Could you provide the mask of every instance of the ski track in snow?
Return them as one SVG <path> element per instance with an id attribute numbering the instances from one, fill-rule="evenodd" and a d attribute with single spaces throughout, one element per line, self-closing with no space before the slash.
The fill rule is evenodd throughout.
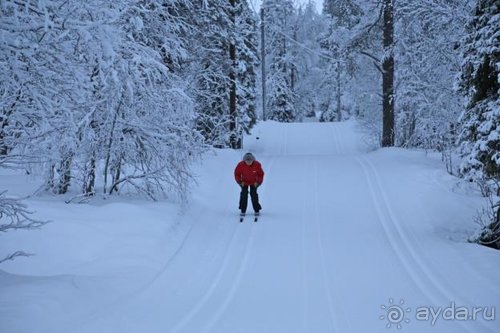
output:
<path id="1" fill-rule="evenodd" d="M 234 279 L 228 293 L 213 315 L 200 332 L 205 333 L 211 332 L 215 326 L 227 309 L 238 289 L 243 275 L 247 266 L 248 259 L 252 251 L 255 228 L 263 221 L 255 222 L 245 219 L 242 224 L 251 223 L 252 225 L 249 237 L 247 239 L 242 262 Z M 213 295 L 221 280 L 226 271 L 229 261 L 236 261 L 236 258 L 228 258 L 234 253 L 235 239 L 234 235 L 241 229 L 237 227 L 230 242 L 230 246 L 225 252 L 225 257 L 222 265 L 218 272 L 216 277 L 208 289 L 206 293 L 185 317 L 175 325 L 171 332 L 176 333 L 181 332 L 189 322 L 191 322 L 196 315 L 201 312 L 206 305 L 208 301 Z M 286 150 L 286 129 L 283 127 L 282 137 L 284 138 L 280 143 L 280 152 L 282 156 Z M 271 173 L 276 158 L 272 156 L 265 173 Z M 260 196 L 265 193 L 265 188 L 260 192 Z M 248 206 L 251 206 L 250 201 Z"/>
<path id="2" fill-rule="evenodd" d="M 187 231 L 183 236 L 180 244 L 174 252 L 153 276 L 152 278 L 137 288 L 120 296 L 120 297 L 93 310 L 88 314 L 76 326 L 83 327 L 90 321 L 101 318 L 109 311 L 114 308 L 118 307 L 134 299 L 137 299 L 139 295 L 143 294 L 150 289 L 154 287 L 155 282 L 169 269 L 170 265 L 177 257 L 179 253 L 183 250 L 186 243 L 196 226 L 202 219 L 203 211 L 198 211 L 194 216 Z M 64 333 L 69 332 L 71 327 L 75 326 L 75 322 L 70 324 L 71 325 L 57 331 Z M 225 206 L 223 215 L 228 215 L 230 202 L 227 202 Z M 238 228 L 234 228 L 234 230 L 231 240 L 238 230 Z M 222 275 L 219 271 L 217 276 Z M 219 181 L 223 178 L 220 175 Z M 215 280 L 212 284 L 216 284 Z M 229 254 L 226 249 L 226 254 Z M 227 244 L 230 245 L 231 241 Z M 221 265 L 221 270 L 223 269 Z"/>
<path id="3" fill-rule="evenodd" d="M 414 274 L 416 273 L 408 259 L 403 253 L 403 247 L 398 240 L 392 229 L 387 224 L 385 221 L 388 220 L 388 214 L 383 211 L 387 211 L 387 207 L 379 200 L 380 196 L 380 191 L 377 186 L 378 184 L 373 183 L 371 179 L 366 166 L 359 157 L 355 157 L 355 159 L 359 164 L 365 177 L 365 180 L 368 186 L 372 200 L 374 206 L 377 214 L 377 219 L 384 231 L 389 243 L 393 250 L 393 253 L 397 255 L 398 259 L 408 272 L 410 277 L 412 278 L 414 282 L 426 295 L 426 296 L 435 301 L 432 293 L 428 291 L 426 284 L 421 279 L 421 274 Z"/>
<path id="4" fill-rule="evenodd" d="M 181 331 L 196 315 L 205 305 L 212 296 L 219 285 L 229 264 L 233 255 L 237 237 L 238 232 L 242 233 L 241 229 L 234 227 L 235 231 L 232 235 L 228 248 L 226 249 L 222 265 L 220 267 L 217 272 L 215 279 L 211 283 L 205 294 L 203 296 L 187 315 L 171 330 L 172 333 L 176 333 Z M 245 248 L 245 252 L 249 251 L 248 250 L 248 244 L 250 244 L 250 239 L 247 239 Z M 233 288 L 235 284 L 233 280 Z M 241 271 L 241 265 L 240 268 Z"/>
<path id="5" fill-rule="evenodd" d="M 371 160 L 367 157 L 363 155 L 355 156 L 356 161 L 362 169 L 372 197 L 373 202 L 377 210 L 378 220 L 381 224 L 395 253 L 416 284 L 425 294 L 428 298 L 438 304 L 443 304 L 452 299 L 462 304 L 472 304 L 463 301 L 460 297 L 448 290 L 445 284 L 438 279 L 432 271 L 427 266 L 418 253 L 414 249 L 415 240 L 410 241 L 411 233 L 407 238 L 407 233 L 401 228 L 401 224 L 395 214 L 391 203 L 383 186 L 383 182 L 377 169 Z M 468 332 L 473 332 L 461 321 L 459 321 L 460 325 Z M 485 332 L 493 332 L 483 325 Z M 406 255 L 400 255 L 403 251 Z M 438 185 L 443 188 L 442 184 Z M 380 202 L 378 198 L 382 198 Z M 385 215 L 383 211 L 387 212 Z"/>
<path id="6" fill-rule="evenodd" d="M 255 228 L 258 228 L 257 224 L 263 221 L 255 223 L 253 221 L 247 221 L 252 225 L 249 238 L 246 245 L 243 257 L 242 263 L 239 268 L 236 277 L 233 281 L 229 293 L 226 297 L 210 320 L 201 332 L 202 333 L 208 333 L 212 331 L 214 327 L 221 318 L 227 309 L 231 301 L 234 297 L 239 286 L 244 272 L 246 271 L 249 256 L 252 251 Z M 275 159 L 273 158 L 270 163 L 267 172 L 271 172 Z M 265 192 L 261 191 L 260 196 Z M 177 332 L 179 331 L 174 329 L 173 332 Z"/>
<path id="7" fill-rule="evenodd" d="M 353 157 L 361 168 L 366 182 L 370 191 L 371 198 L 377 212 L 377 218 L 383 229 L 394 252 L 409 274 L 414 282 L 426 296 L 436 304 L 446 304 L 447 301 L 454 300 L 462 304 L 472 304 L 465 302 L 447 289 L 445 284 L 439 281 L 416 252 L 413 249 L 412 243 L 406 235 L 406 232 L 402 230 L 401 225 L 395 214 L 390 201 L 382 184 L 383 184 L 379 173 L 371 160 L 363 154 L 361 154 Z M 337 151 L 342 154 L 346 154 L 342 146 L 338 127 L 331 127 L 336 140 Z M 464 322 L 459 321 L 460 325 L 468 332 L 473 332 Z M 493 331 L 483 325 L 484 332 L 489 332 L 493 333 Z"/>
<path id="8" fill-rule="evenodd" d="M 322 236 L 321 215 L 318 205 L 319 199 L 319 166 L 317 161 L 305 155 L 304 174 L 313 175 L 312 186 L 305 181 L 302 186 L 303 194 L 300 220 L 301 272 L 302 299 L 304 300 L 300 324 L 303 332 L 310 332 L 309 317 L 315 309 L 311 306 L 314 301 L 310 299 L 308 275 L 311 269 L 320 275 L 322 294 L 326 299 L 328 322 L 326 332 L 353 332 L 349 318 L 342 306 L 342 293 L 333 291 L 326 261 L 326 251 Z M 221 323 L 240 289 L 241 283 L 248 269 L 249 258 L 253 256 L 254 241 L 259 235 L 255 228 L 265 227 L 266 223 L 273 223 L 264 216 L 263 220 L 255 224 L 251 221 L 245 221 L 242 226 L 234 223 L 231 238 L 224 252 L 224 258 L 214 278 L 203 295 L 169 332 L 175 333 L 192 332 L 186 328 L 196 322 L 200 314 L 205 313 L 206 317 L 196 331 L 201 333 L 218 332 L 217 325 Z M 343 137 L 338 126 L 330 126 L 331 140 L 334 144 L 334 156 L 343 156 L 354 161 L 361 169 L 376 213 L 377 219 L 387 238 L 393 253 L 411 278 L 414 284 L 425 294 L 426 298 L 437 304 L 443 304 L 443 300 L 456 299 L 433 275 L 412 248 L 410 241 L 401 228 L 393 210 L 377 169 L 370 160 L 362 154 L 350 151 L 343 143 Z M 268 178 L 272 173 L 276 159 L 289 156 L 289 132 L 286 126 L 282 126 L 278 151 L 265 151 L 262 157 L 268 160 L 266 172 Z M 153 287 L 153 283 L 167 268 L 171 260 L 168 261 L 152 282 L 142 289 Z M 310 263 L 306 251 L 310 257 L 312 252 L 319 259 L 319 264 Z M 315 240 L 306 237 L 306 228 L 313 228 L 312 233 Z M 216 308 L 208 308 L 208 302 L 218 301 Z M 229 272 L 228 268 L 233 266 L 238 262 L 236 273 Z M 230 285 L 221 286 L 221 282 L 228 279 L 228 274 L 232 275 L 229 279 Z M 229 215 L 229 220 L 232 220 L 232 215 L 228 213 L 228 203 L 224 210 L 224 215 Z M 314 225 L 306 226 L 308 216 Z M 266 196 L 265 186 L 259 195 Z M 465 326 L 461 325 L 468 332 L 472 331 Z M 237 250 L 243 246 L 243 253 Z M 341 325 L 341 316 L 345 323 Z M 176 253 L 181 252 L 181 247 Z"/>
<path id="9" fill-rule="evenodd" d="M 397 236 L 393 238 L 393 242 L 400 238 L 401 249 L 404 249 L 405 257 L 409 259 L 407 263 L 409 267 L 413 270 L 412 276 L 421 276 L 418 280 L 420 284 L 419 287 L 425 292 L 427 296 L 438 304 L 445 304 L 445 302 L 452 299 L 459 304 L 471 304 L 471 302 L 464 301 L 461 296 L 448 290 L 447 285 L 436 277 L 432 270 L 429 269 L 422 258 L 414 249 L 415 240 L 410 241 L 411 234 L 402 230 L 401 224 L 395 214 L 390 201 L 385 191 L 379 174 L 376 168 L 369 158 L 361 156 L 357 159 L 366 163 L 371 172 L 372 177 L 375 181 L 378 194 L 382 199 L 383 205 L 386 209 L 388 218 L 382 221 L 389 221 L 391 228 L 396 231 L 390 233 Z M 463 328 L 468 332 L 473 332 L 463 321 L 458 321 Z M 493 332 L 483 325 L 484 332 Z M 479 324 L 484 324 L 481 320 Z M 418 269 L 413 269 L 414 266 Z M 424 283 L 422 280 L 426 280 Z"/>
<path id="10" fill-rule="evenodd" d="M 372 164 L 370 164 L 369 160 L 362 155 L 354 156 L 355 160 L 361 168 L 364 176 L 365 181 L 370 192 L 372 202 L 375 208 L 378 221 L 382 227 L 390 245 L 398 258 L 408 272 L 414 282 L 426 295 L 430 299 L 436 301 L 432 292 L 429 292 L 427 284 L 422 281 L 421 275 L 414 270 L 411 262 L 409 261 L 407 256 L 402 255 L 402 247 L 408 250 L 412 247 L 408 245 L 408 241 L 405 237 L 404 240 L 405 244 L 399 245 L 398 236 L 401 237 L 401 232 L 399 229 L 397 237 L 388 225 L 386 221 L 391 221 L 393 226 L 398 225 L 395 222 L 394 215 L 381 184 L 378 174 Z M 332 126 L 332 130 L 338 144 L 338 151 L 344 153 L 343 149 L 339 147 L 341 141 L 338 128 Z M 371 177 L 367 165 L 371 167 L 372 174 Z M 372 178 L 376 179 L 376 183 L 372 182 Z M 382 202 L 378 200 L 382 197 Z M 389 213 L 384 214 L 384 210 Z M 416 263 L 420 263 L 420 261 L 416 261 Z M 437 285 L 434 280 L 434 285 Z"/>
<path id="11" fill-rule="evenodd" d="M 320 254 L 321 268 L 323 279 L 323 283 L 327 297 L 328 303 L 328 307 L 330 314 L 330 318 L 333 332 L 343 332 L 340 329 L 339 316 L 334 313 L 336 313 L 334 305 L 332 290 L 331 290 L 328 282 L 332 280 L 328 277 L 327 266 L 325 260 L 325 252 L 322 237 L 322 233 L 320 213 L 318 205 L 319 199 L 318 194 L 319 190 L 318 181 L 318 174 L 319 174 L 317 161 L 314 161 L 314 186 L 312 195 L 314 199 L 314 219 L 317 229 L 316 235 L 320 250 Z M 336 143 L 336 149 L 338 155 L 342 154 L 339 140 L 334 140 Z"/>
<path id="12" fill-rule="evenodd" d="M 341 137 L 338 126 L 330 126 L 330 131 L 333 135 L 333 139 L 336 144 L 336 150 L 338 155 L 347 155 L 347 150 L 344 146 Z M 338 307 L 337 310 L 342 314 L 342 318 L 346 321 L 346 327 L 342 329 L 337 332 L 354 332 L 354 330 L 350 318 L 347 313 L 345 309 L 341 307 Z M 345 298 L 342 294 L 338 288 L 336 294 L 337 298 L 338 298 L 337 303 L 340 304 L 345 304 Z M 318 193 L 316 193 L 316 206 L 319 200 L 318 197 Z M 316 176 L 316 188 L 318 183 L 317 174 Z M 340 316 L 337 317 L 340 318 Z M 318 212 L 318 207 L 317 210 Z"/>
<path id="13" fill-rule="evenodd" d="M 250 233 L 249 239 L 247 240 L 243 257 L 242 262 L 234 279 L 230 288 L 229 293 L 225 298 L 211 319 L 207 324 L 203 330 L 201 330 L 202 333 L 206 333 L 211 332 L 226 310 L 229 304 L 233 298 L 240 284 L 243 274 L 247 267 L 248 260 L 253 244 L 253 240 L 255 231 L 255 227 L 252 227 Z"/>
<path id="14" fill-rule="evenodd" d="M 307 268 L 306 245 L 306 228 L 307 206 L 306 198 L 304 195 L 302 202 L 302 206 L 300 219 L 301 233 L 301 255 L 302 279 L 301 283 L 302 291 L 302 310 L 301 327 L 303 332 L 308 332 L 309 330 L 307 320 L 309 313 L 309 298 L 310 296 L 307 281 Z M 307 189 L 307 183 L 304 178 L 302 181 L 302 188 L 301 186 L 302 193 L 306 193 Z M 307 166 L 304 162 L 304 167 L 303 174 L 307 174 Z"/>
<path id="15" fill-rule="evenodd" d="M 425 260 L 429 253 L 413 229 L 403 223 L 386 175 L 374 156 L 366 153 L 363 146 L 356 141 L 352 126 L 340 123 L 306 124 L 278 124 L 270 122 L 262 124 L 261 140 L 249 141 L 247 149 L 255 153 L 266 171 L 265 183 L 259 191 L 264 211 L 257 224 L 247 218 L 240 224 L 237 218 L 235 190 L 225 188 L 235 185 L 232 175 L 222 174 L 217 167 L 238 162 L 230 159 L 238 154 L 218 156 L 220 164 L 214 164 L 217 174 L 212 180 L 213 169 L 200 180 L 206 185 L 200 200 L 214 188 L 219 191 L 202 206 L 196 206 L 186 218 L 192 219 L 177 247 L 147 281 L 110 302 L 97 305 L 80 317 L 62 321 L 60 326 L 50 332 L 73 332 L 71 325 L 83 333 L 115 332 L 134 333 L 139 329 L 144 332 L 193 333 L 309 333 L 332 332 L 337 333 L 386 332 L 385 323 L 377 319 L 379 313 L 356 313 L 362 309 L 375 312 L 380 309 L 371 308 L 375 298 L 386 292 L 407 292 L 418 301 L 436 305 L 445 305 L 452 300 L 462 304 L 472 304 L 467 293 L 457 294 L 457 285 L 449 285 Z M 460 320 L 458 325 L 437 327 L 412 325 L 402 330 L 412 332 L 476 332 L 479 324 L 482 333 L 496 331 L 481 320 L 474 328 Z M 359 234 L 368 243 L 359 245 L 356 240 L 358 229 L 368 229 L 369 237 Z M 460 252 L 447 243 L 444 248 L 459 258 Z M 441 191 L 445 190 L 444 186 L 432 178 Z M 383 268 L 395 270 L 387 274 Z M 483 278 L 484 283 L 496 280 Z M 449 277 L 455 282 L 461 277 Z"/>
<path id="16" fill-rule="evenodd" d="M 323 288 L 325 289 L 325 293 L 327 297 L 328 305 L 330 316 L 331 324 L 334 332 L 342 332 L 339 327 L 339 322 L 337 317 L 335 314 L 334 303 L 332 299 L 332 293 L 329 286 L 329 282 L 330 280 L 328 276 L 325 260 L 325 254 L 324 247 L 321 235 L 322 233 L 319 210 L 318 207 L 318 168 L 316 160 L 314 166 L 314 189 L 313 193 L 314 203 L 314 219 L 316 226 L 317 231 L 316 235 L 319 246 L 319 251 L 321 266 L 321 271 L 323 279 Z"/>

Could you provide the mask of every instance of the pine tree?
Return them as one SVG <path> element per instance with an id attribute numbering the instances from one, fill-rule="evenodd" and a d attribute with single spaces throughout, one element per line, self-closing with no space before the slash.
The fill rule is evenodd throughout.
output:
<path id="1" fill-rule="evenodd" d="M 294 122 L 296 113 L 295 106 L 295 94 L 293 90 L 293 66 L 291 62 L 291 51 L 290 42 L 287 38 L 293 17 L 294 9 L 291 0 L 266 0 L 262 4 L 266 29 L 266 43 L 265 47 L 266 59 L 266 64 L 268 64 L 266 82 L 268 94 L 266 104 L 266 108 L 269 114 L 268 118 L 274 120 L 282 122 Z"/>
<path id="2" fill-rule="evenodd" d="M 247 2 L 242 0 L 219 0 L 197 4 L 193 20 L 196 24 L 198 33 L 193 36 L 194 42 L 191 49 L 193 64 L 190 69 L 193 74 L 193 79 L 195 86 L 192 92 L 196 101 L 197 124 L 207 143 L 217 147 L 228 147 L 238 148 L 240 144 L 239 140 L 243 131 L 247 131 L 255 122 L 255 90 L 256 80 L 254 70 L 257 61 L 256 52 L 256 28 Z"/>
<path id="3" fill-rule="evenodd" d="M 322 88 L 324 97 L 321 106 L 322 115 L 320 119 L 323 121 L 342 120 L 342 97 L 345 93 L 347 89 L 346 85 L 348 80 L 348 75 L 352 73 L 353 54 L 349 46 L 355 26 L 359 23 L 363 12 L 359 6 L 352 0 L 325 0 L 323 4 L 323 15 L 326 16 L 328 24 L 328 32 L 320 38 L 321 45 L 327 57 L 326 64 L 326 72 L 324 75 Z"/>
<path id="4" fill-rule="evenodd" d="M 236 27 L 239 37 L 236 45 L 237 53 L 237 95 L 238 133 L 244 132 L 249 134 L 251 129 L 257 122 L 256 103 L 257 90 L 257 75 L 256 71 L 259 64 L 257 53 L 258 40 L 257 31 L 257 19 L 248 4 L 247 0 L 240 0 L 237 14 Z"/>
<path id="5" fill-rule="evenodd" d="M 332 20 L 335 27 L 341 27 L 352 28 L 360 22 L 360 17 L 363 13 L 359 5 L 355 1 L 351 0 L 325 0 L 323 3 L 323 14 Z"/>
<path id="6" fill-rule="evenodd" d="M 229 27 L 230 42 L 229 49 L 231 65 L 230 76 L 230 87 L 229 104 L 230 122 L 229 126 L 230 138 L 230 147 L 235 148 L 241 148 L 243 132 L 248 133 L 251 128 L 256 122 L 256 110 L 255 106 L 256 92 L 256 75 L 255 70 L 258 65 L 257 52 L 256 20 L 248 5 L 247 0 L 231 0 L 230 14 L 231 20 L 231 27 Z"/>
<path id="7" fill-rule="evenodd" d="M 202 1 L 196 4 L 193 14 L 198 33 L 194 36 L 191 50 L 193 63 L 190 70 L 193 74 L 194 88 L 192 93 L 195 97 L 195 104 L 197 128 L 204 137 L 207 143 L 216 147 L 225 147 L 229 144 L 230 138 L 229 128 L 230 124 L 229 97 L 231 82 L 229 74 L 232 66 L 229 55 L 228 30 L 232 25 L 229 13 L 230 5 L 229 0 L 219 0 L 208 2 Z"/>
<path id="8" fill-rule="evenodd" d="M 500 102 L 499 98 L 500 82 L 500 36 L 497 29 L 500 24 L 500 3 L 495 0 L 479 0 L 472 18 L 468 26 L 468 33 L 464 41 L 465 46 L 463 68 L 461 79 L 461 90 L 469 101 L 460 121 L 461 129 L 460 138 L 463 161 L 460 167 L 460 171 L 463 176 L 480 184 L 485 195 L 496 196 L 496 200 L 492 200 L 491 223 L 485 227 L 478 239 L 480 243 L 496 248 L 500 248 L 500 194 Z"/>
<path id="9" fill-rule="evenodd" d="M 461 167 L 461 174 L 472 179 L 486 178 L 500 180 L 500 106 L 499 96 L 500 82 L 500 37 L 497 29 L 500 22 L 499 2 L 494 0 L 481 0 L 477 3 L 474 15 L 468 26 L 469 32 L 464 41 L 465 46 L 463 68 L 461 79 L 461 90 L 468 100 L 467 108 L 461 117 L 461 145 L 464 162 Z"/>
<path id="10" fill-rule="evenodd" d="M 295 21 L 296 29 L 295 40 L 294 61 L 296 65 L 296 82 L 294 86 L 294 90 L 297 97 L 295 105 L 297 120 L 300 121 L 305 117 L 315 117 L 322 91 L 321 83 L 325 73 L 322 67 L 322 51 L 320 46 L 319 37 L 324 31 L 325 27 L 325 20 L 317 11 L 314 1 L 310 1 L 303 7 L 298 9 Z"/>

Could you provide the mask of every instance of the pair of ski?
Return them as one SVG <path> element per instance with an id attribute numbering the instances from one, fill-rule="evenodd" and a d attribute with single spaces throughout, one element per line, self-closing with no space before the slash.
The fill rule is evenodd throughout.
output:
<path id="1" fill-rule="evenodd" d="M 242 223 L 244 221 L 246 214 L 244 214 L 240 213 L 240 218 L 239 222 Z M 258 222 L 259 216 L 260 216 L 259 213 L 255 213 L 254 216 L 254 222 Z"/>

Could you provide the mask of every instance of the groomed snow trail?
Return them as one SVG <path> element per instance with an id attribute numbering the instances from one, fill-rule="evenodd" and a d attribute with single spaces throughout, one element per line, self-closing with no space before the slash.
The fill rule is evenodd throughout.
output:
<path id="1" fill-rule="evenodd" d="M 498 332 L 498 321 L 462 321 L 437 319 L 434 325 L 427 321 L 417 321 L 413 312 L 417 306 L 448 307 L 452 301 L 458 306 L 499 306 L 500 292 L 493 279 L 485 277 L 484 267 L 478 267 L 472 254 L 489 256 L 498 262 L 489 250 L 447 240 L 436 231 L 443 216 L 460 213 L 459 200 L 455 202 L 437 178 L 435 165 L 421 156 L 395 150 L 367 153 L 352 121 L 342 123 L 260 124 L 252 136 L 245 138 L 245 150 L 253 151 L 262 164 L 266 174 L 264 184 L 259 190 L 263 211 L 258 223 L 247 217 L 243 224 L 238 222 L 237 207 L 238 189 L 232 177 L 233 168 L 243 152 L 222 152 L 207 161 L 199 173 L 200 188 L 196 191 L 191 208 L 184 220 L 192 225 L 180 249 L 158 271 L 154 279 L 120 302 L 111 303 L 73 324 L 76 332 L 264 333 L 323 332 L 388 332 L 397 329 L 395 323 L 388 331 L 387 311 L 380 307 L 394 305 L 409 310 L 404 315 L 410 322 L 400 322 L 403 332 Z"/>

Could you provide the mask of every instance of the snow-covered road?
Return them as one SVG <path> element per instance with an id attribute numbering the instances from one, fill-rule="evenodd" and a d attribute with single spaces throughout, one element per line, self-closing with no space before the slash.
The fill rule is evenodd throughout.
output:
<path id="1" fill-rule="evenodd" d="M 389 149 L 368 153 L 352 121 L 342 123 L 260 124 L 253 135 L 245 138 L 245 150 L 252 151 L 261 162 L 266 173 L 264 184 L 259 190 L 263 211 L 258 224 L 248 217 L 240 225 L 237 213 L 238 188 L 232 177 L 233 168 L 243 152 L 222 151 L 199 166 L 199 183 L 190 208 L 180 222 L 187 226 L 180 243 L 168 253 L 156 253 L 159 262 L 152 273 L 119 296 L 80 313 L 43 332 L 162 332 L 217 333 L 312 332 L 390 332 L 400 325 L 403 332 L 500 332 L 500 319 L 490 320 L 494 306 L 500 306 L 500 256 L 498 252 L 453 238 L 454 233 L 460 234 L 472 218 L 479 198 L 450 190 L 453 179 L 444 172 L 438 162 L 420 152 Z M 463 311 L 468 311 L 467 316 L 476 311 L 476 319 L 463 317 Z"/>

